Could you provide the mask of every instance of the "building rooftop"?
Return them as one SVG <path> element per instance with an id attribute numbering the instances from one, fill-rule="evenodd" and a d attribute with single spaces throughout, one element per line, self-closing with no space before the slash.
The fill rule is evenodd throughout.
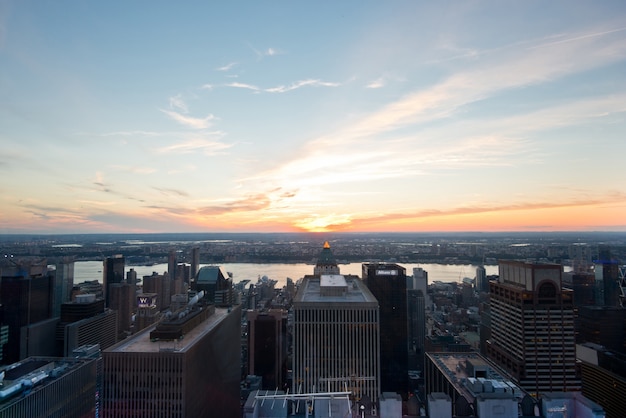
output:
<path id="1" fill-rule="evenodd" d="M 134 352 L 143 353 L 169 351 L 176 352 L 184 352 L 190 348 L 193 344 L 212 330 L 229 314 L 230 309 L 216 307 L 215 312 L 204 321 L 185 334 L 181 340 L 167 341 L 162 340 L 156 341 L 151 341 L 150 334 L 156 327 L 156 325 L 149 327 L 127 339 L 105 350 L 105 352 Z"/>
<path id="2" fill-rule="evenodd" d="M 4 405 L 9 402 L 18 399 L 17 395 L 42 387 L 74 369 L 93 360 L 86 358 L 67 358 L 45 357 L 30 357 L 15 363 L 1 368 L 2 378 L 0 381 L 0 405 Z"/>
<path id="3" fill-rule="evenodd" d="M 320 278 L 313 276 L 305 276 L 294 299 L 295 303 L 315 303 L 319 302 L 324 303 L 373 303 L 378 304 L 378 301 L 357 276 L 351 275 L 324 275 Z M 345 288 L 345 292 L 339 294 L 323 293 L 321 289 L 330 287 Z"/>
<path id="4" fill-rule="evenodd" d="M 432 358 L 437 367 L 453 384 L 458 393 L 462 394 L 471 404 L 477 396 L 515 397 L 521 399 L 525 394 L 519 387 L 514 384 L 506 374 L 477 353 L 468 352 L 470 353 L 427 353 L 426 355 Z"/>

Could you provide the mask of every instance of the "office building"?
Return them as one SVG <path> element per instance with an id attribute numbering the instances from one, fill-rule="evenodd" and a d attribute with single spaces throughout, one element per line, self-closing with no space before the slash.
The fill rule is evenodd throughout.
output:
<path id="1" fill-rule="evenodd" d="M 141 293 L 136 296 L 137 302 L 137 313 L 135 323 L 135 333 L 155 323 L 160 317 L 160 313 L 157 307 L 158 305 L 158 295 L 155 293 Z M 182 295 L 185 296 L 184 301 L 179 307 L 177 304 L 177 309 L 172 308 L 173 311 L 183 307 L 188 303 L 186 295 Z"/>
<path id="2" fill-rule="evenodd" d="M 577 358 L 579 362 L 582 384 L 582 394 L 602 407 L 606 413 L 606 418 L 623 418 L 626 410 L 626 355 L 609 350 L 599 345 L 591 343 L 577 344 Z"/>
<path id="3" fill-rule="evenodd" d="M 578 308 L 576 323 L 576 343 L 592 343 L 604 346 L 608 350 L 615 352 L 626 354 L 626 309 L 619 307 L 597 306 L 583 306 Z"/>
<path id="4" fill-rule="evenodd" d="M 169 276 L 170 279 L 172 280 L 176 278 L 177 262 L 176 250 L 173 249 L 169 251 L 168 256 L 168 268 L 167 272 Z"/>
<path id="5" fill-rule="evenodd" d="M 476 278 L 475 276 L 476 284 L 476 291 L 480 293 L 483 292 L 489 292 L 489 281 L 486 274 L 485 266 L 481 265 L 476 268 Z"/>
<path id="6" fill-rule="evenodd" d="M 203 291 L 205 295 L 204 298 L 209 302 L 221 306 L 227 306 L 233 303 L 233 291 L 232 280 L 230 277 L 226 277 L 218 266 L 205 266 L 200 269 L 198 273 L 192 289 L 198 292 Z"/>
<path id="7" fill-rule="evenodd" d="M 532 394 L 560 391 L 574 391 L 580 389 L 580 383 L 576 375 L 576 359 L 574 335 L 574 316 L 572 291 L 563 289 L 561 285 L 562 265 L 550 264 L 535 264 L 516 261 L 501 261 L 499 265 L 499 280 L 490 282 L 490 305 L 491 315 L 490 339 L 486 344 L 486 350 L 489 357 L 512 376 L 519 385 Z"/>
<path id="8" fill-rule="evenodd" d="M 261 389 L 273 390 L 277 388 L 283 389 L 286 383 L 287 361 L 287 312 L 283 310 L 271 310 L 265 312 L 251 311 L 246 312 L 247 320 L 248 374 L 262 377 L 262 384 Z"/>
<path id="9" fill-rule="evenodd" d="M 71 356 L 73 351 L 77 348 L 84 345 L 98 345 L 103 349 L 114 345 L 118 340 L 118 312 L 104 308 L 104 299 L 98 299 L 92 294 L 77 295 L 74 301 L 62 304 L 60 321 L 57 326 L 56 341 L 62 356 Z"/>
<path id="10" fill-rule="evenodd" d="M 30 356 L 40 355 L 49 356 L 55 354 L 56 347 L 55 342 L 56 320 L 52 319 L 54 296 L 54 275 L 47 268 L 47 260 L 21 260 L 17 261 L 3 261 L 1 268 L 0 292 L 2 325 L 7 327 L 5 331 L 7 340 L 3 347 L 2 360 L 4 364 L 11 364 Z"/>
<path id="11" fill-rule="evenodd" d="M 40 417 L 55 418 L 78 417 L 95 417 L 97 367 L 96 360 L 89 358 L 72 358 L 30 357 L 4 369 L 4 379 L 0 384 L 0 418 L 23 418 Z"/>
<path id="12" fill-rule="evenodd" d="M 425 372 L 426 384 L 426 394 L 440 393 L 445 394 L 449 401 L 444 403 L 443 410 L 447 410 L 448 414 L 439 416 L 458 417 L 481 417 L 488 418 L 492 417 L 515 418 L 519 416 L 518 411 L 522 411 L 522 416 L 532 416 L 537 401 L 518 386 L 509 380 L 506 373 L 477 353 L 470 352 L 448 353 L 430 353 L 426 353 L 426 368 Z M 429 416 L 437 416 L 441 407 L 431 406 L 429 410 Z"/>
<path id="13" fill-rule="evenodd" d="M 200 251 L 199 247 L 194 247 L 192 248 L 191 259 L 191 264 L 190 279 L 185 282 L 189 283 L 191 279 L 195 279 L 196 276 L 198 272 L 200 263 Z"/>
<path id="14" fill-rule="evenodd" d="M 171 286 L 169 274 L 159 274 L 154 271 L 152 275 L 143 277 L 143 293 L 153 293 L 157 294 L 157 310 L 161 311 L 168 308 L 171 302 Z"/>
<path id="15" fill-rule="evenodd" d="M 104 372 L 103 399 L 103 417 L 144 417 L 165 416 L 171 418 L 186 418 L 204 417 L 237 418 L 241 417 L 240 398 L 240 364 L 241 310 L 240 306 L 224 308 L 196 303 L 197 298 L 192 300 L 185 310 L 156 325 L 145 329 L 102 352 Z"/>
<path id="16" fill-rule="evenodd" d="M 423 371 L 426 333 L 426 299 L 423 292 L 420 290 L 409 289 L 407 298 L 408 320 L 409 356 L 408 369 L 415 370 Z"/>
<path id="17" fill-rule="evenodd" d="M 366 397 L 374 402 L 378 400 L 380 391 L 379 328 L 378 301 L 356 276 L 330 275 L 322 275 L 321 277 L 305 276 L 298 290 L 293 302 L 294 323 L 293 328 L 293 384 L 292 393 L 337 392 L 348 390 L 352 392 L 357 400 Z"/>
<path id="18" fill-rule="evenodd" d="M 56 269 L 54 273 L 55 289 L 53 315 L 55 317 L 60 317 L 61 304 L 70 301 L 73 287 L 74 273 L 74 260 L 70 257 L 63 257 L 56 265 Z"/>
<path id="19" fill-rule="evenodd" d="M 118 340 L 118 329 L 117 312 L 108 309 L 103 312 L 91 317 L 67 324 L 63 324 L 63 356 L 69 356 L 77 348 L 84 345 L 99 345 L 103 350 L 115 344 Z"/>
<path id="20" fill-rule="evenodd" d="M 114 255 L 114 256 L 105 258 L 103 265 L 103 289 L 105 296 L 105 306 L 110 307 L 110 296 L 109 287 L 114 284 L 123 282 L 125 277 L 124 271 L 125 269 L 125 258 L 121 255 Z"/>
<path id="21" fill-rule="evenodd" d="M 134 303 L 136 302 L 135 287 L 124 282 L 122 283 L 116 283 L 112 284 L 108 287 L 110 299 L 109 300 L 109 308 L 117 312 L 118 328 L 119 337 L 120 339 L 131 333 L 132 317 L 135 310 Z"/>
<path id="22" fill-rule="evenodd" d="M 598 259 L 594 262 L 595 282 L 595 292 L 596 306 L 620 306 L 620 299 L 621 293 L 619 285 L 619 265 L 617 260 L 612 258 L 611 252 L 608 246 L 600 246 L 599 249 Z"/>
<path id="23" fill-rule="evenodd" d="M 408 349 L 409 345 L 408 336 L 407 291 L 407 281 L 405 268 L 396 264 L 376 263 L 367 263 L 362 265 L 362 279 L 378 302 L 380 309 L 380 340 L 381 372 L 381 391 L 388 392 L 396 392 L 405 397 L 408 390 Z"/>

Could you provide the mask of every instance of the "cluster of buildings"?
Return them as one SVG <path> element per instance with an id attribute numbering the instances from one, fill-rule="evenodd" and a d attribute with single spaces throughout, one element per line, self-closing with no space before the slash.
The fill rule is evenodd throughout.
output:
<path id="1" fill-rule="evenodd" d="M 0 267 L 0 416 L 193 417 L 374 417 L 478 417 L 515 418 L 535 416 L 552 417 L 621 417 L 626 408 L 626 320 L 619 264 L 603 251 L 593 269 L 580 265 L 566 275 L 561 265 L 519 261 L 500 261 L 498 276 L 487 277 L 479 266 L 475 279 L 454 284 L 428 283 L 428 272 L 416 267 L 410 276 L 399 263 L 363 262 L 361 276 L 342 274 L 328 242 L 324 243 L 312 273 L 275 290 L 276 282 L 264 277 L 256 283 L 236 283 L 217 266 L 199 266 L 199 250 L 194 247 L 188 259 L 192 264 L 178 263 L 176 251 L 169 252 L 168 271 L 139 278 L 132 268 L 127 272 L 123 255 L 105 258 L 102 281 L 73 284 L 73 262 L 68 257 L 49 267 L 46 261 L 4 259 Z"/>

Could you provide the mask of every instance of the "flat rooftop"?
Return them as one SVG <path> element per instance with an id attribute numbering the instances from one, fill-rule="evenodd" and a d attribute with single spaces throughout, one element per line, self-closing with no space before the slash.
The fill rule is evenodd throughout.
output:
<path id="1" fill-rule="evenodd" d="M 103 351 L 106 352 L 131 352 L 146 353 L 166 351 L 179 352 L 184 352 L 190 348 L 194 343 L 209 333 L 229 314 L 228 308 L 220 308 L 216 307 L 214 314 L 185 334 L 182 339 L 171 341 L 163 341 L 161 340 L 153 342 L 150 338 L 150 332 L 156 328 L 156 325 L 151 326 L 119 343 Z"/>
<path id="2" fill-rule="evenodd" d="M 378 304 L 377 300 L 361 280 L 356 275 L 324 275 L 322 279 L 315 276 L 305 276 L 294 299 L 294 303 L 373 303 Z M 341 295 L 322 295 L 321 288 L 322 283 L 326 286 L 347 287 L 347 291 Z"/>
<path id="3" fill-rule="evenodd" d="M 437 367 L 448 379 L 454 385 L 456 390 L 471 403 L 472 403 L 477 395 L 489 395 L 493 396 L 495 392 L 481 392 L 473 393 L 465 384 L 469 378 L 473 378 L 473 376 L 469 376 L 465 367 L 457 367 L 461 363 L 470 362 L 476 370 L 488 370 L 486 379 L 492 382 L 501 382 L 515 389 L 518 394 L 522 391 L 518 386 L 511 382 L 511 380 L 506 374 L 477 353 L 469 352 L 450 352 L 448 353 L 427 353 L 426 355 L 432 358 Z"/>

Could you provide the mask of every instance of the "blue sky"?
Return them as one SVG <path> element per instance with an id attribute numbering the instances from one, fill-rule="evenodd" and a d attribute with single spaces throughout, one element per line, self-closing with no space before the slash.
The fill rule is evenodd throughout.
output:
<path id="1" fill-rule="evenodd" d="M 0 233 L 43 232 L 357 231 L 626 230 L 626 140 L 626 2 L 564 2 L 482 2 L 351 1 L 341 2 L 165 2 L 0 1 Z"/>

